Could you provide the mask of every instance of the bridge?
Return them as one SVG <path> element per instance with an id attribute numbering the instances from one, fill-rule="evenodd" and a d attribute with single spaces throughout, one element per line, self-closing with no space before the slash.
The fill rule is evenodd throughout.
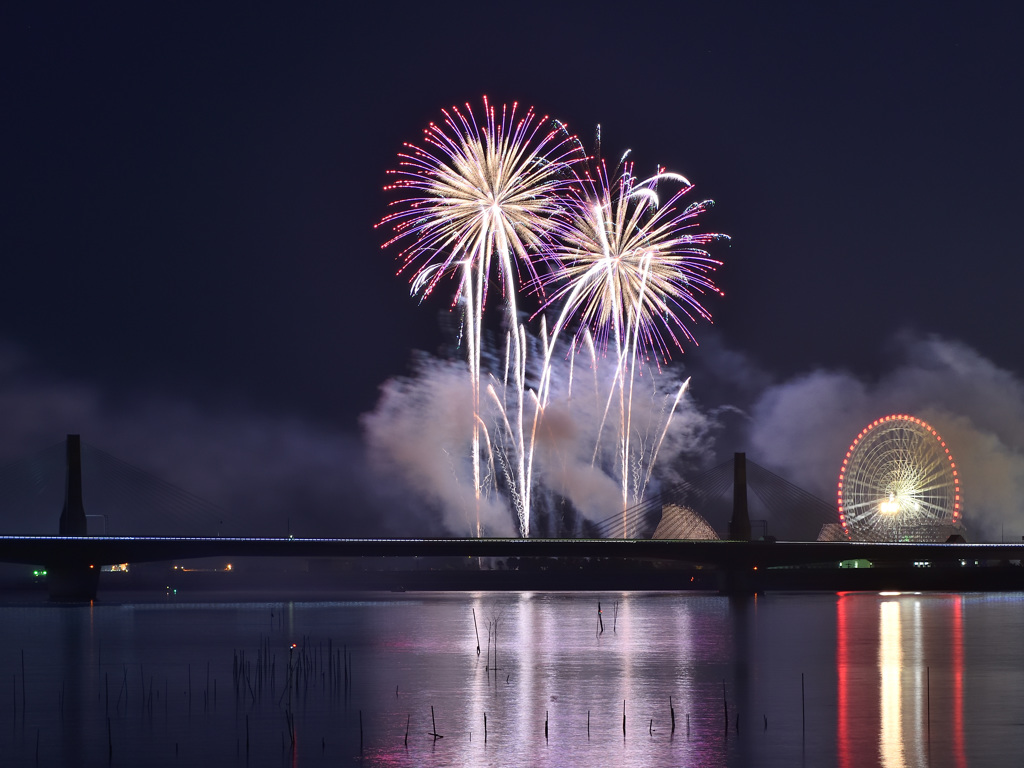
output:
<path id="1" fill-rule="evenodd" d="M 1024 544 L 812 542 L 689 540 L 458 538 L 437 539 L 364 539 L 107 537 L 53 536 L 49 537 L 5 536 L 0 537 L 0 561 L 47 565 L 51 575 L 51 596 L 56 599 L 94 599 L 101 565 L 109 564 L 223 556 L 228 557 L 334 558 L 371 557 L 589 558 L 631 560 L 656 560 L 711 567 L 733 575 L 769 568 L 837 564 L 842 561 L 857 560 L 903 564 L 925 561 L 934 566 L 958 565 L 964 561 L 1024 561 Z"/>
<path id="2" fill-rule="evenodd" d="M 916 561 L 952 565 L 964 560 L 1024 560 L 1023 543 L 917 543 L 691 540 L 463 538 L 411 539 L 251 538 L 243 537 L 204 538 L 136 537 L 0 536 L 0 561 L 29 564 L 72 563 L 88 567 L 120 563 L 215 557 L 251 557 L 344 558 L 360 557 L 589 558 L 650 559 L 743 570 L 750 569 L 836 563 L 851 560 L 908 563 Z"/>
<path id="3" fill-rule="evenodd" d="M 78 436 L 70 435 L 65 446 L 66 475 L 65 498 L 57 536 L 19 535 L 0 536 L 0 561 L 45 566 L 49 571 L 51 598 L 93 599 L 102 565 L 213 557 L 343 558 L 363 557 L 602 558 L 624 560 L 654 560 L 712 567 L 734 574 L 748 573 L 756 569 L 831 564 L 849 560 L 901 563 L 924 562 L 953 565 L 965 561 L 1024 561 L 1024 544 L 948 544 L 750 540 L 751 524 L 747 507 L 747 467 L 741 453 L 728 468 L 731 485 L 720 467 L 713 470 L 715 493 L 706 491 L 708 484 L 683 484 L 605 524 L 602 536 L 612 532 L 617 538 L 418 538 L 384 539 L 207 536 L 203 537 L 86 535 L 87 521 L 82 501 L 81 444 Z M 689 503 L 703 494 L 705 501 L 732 485 L 732 519 L 728 522 L 732 540 L 625 538 L 626 529 L 644 529 L 648 534 L 664 503 Z M 779 496 L 780 484 L 774 483 L 772 496 Z M 754 472 L 767 472 L 755 466 Z"/>

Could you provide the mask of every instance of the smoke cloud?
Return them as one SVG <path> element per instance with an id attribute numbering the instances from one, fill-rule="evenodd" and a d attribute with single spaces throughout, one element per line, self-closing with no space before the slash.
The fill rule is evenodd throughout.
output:
<path id="1" fill-rule="evenodd" d="M 432 527 L 416 518 L 400 518 L 384 494 L 368 478 L 363 446 L 357 436 L 288 418 L 229 408 L 207 409 L 191 403 L 141 394 L 131 402 L 112 402 L 86 383 L 56 380 L 32 368 L 31 361 L 12 344 L 0 344 L 0 467 L 32 457 L 72 433 L 82 434 L 82 440 L 158 478 L 223 509 L 223 525 L 217 532 L 227 535 L 297 535 L 338 536 L 425 533 Z M 0 496 L 0 518 L 5 532 L 55 534 L 63 494 L 64 474 L 60 465 L 45 484 L 56 487 L 56 508 L 27 521 L 23 510 Z M 146 532 L 152 510 L 141 509 L 131 518 L 111 519 L 106 532 L 119 535 Z M 106 514 L 96 506 L 97 490 L 85 477 L 86 513 Z M 161 529 L 180 535 L 208 534 L 214 531 L 176 530 L 171 520 Z"/>
<path id="2" fill-rule="evenodd" d="M 516 534 L 511 514 L 502 503 L 484 498 L 477 501 L 473 485 L 469 437 L 472 433 L 472 392 L 465 365 L 418 355 L 413 375 L 389 380 L 382 385 L 379 405 L 362 419 L 372 466 L 381 482 L 396 486 L 404 485 L 418 499 L 425 512 L 435 510 L 447 530 L 462 535 L 476 534 L 478 509 L 481 527 L 487 535 L 510 536 Z"/>
<path id="3" fill-rule="evenodd" d="M 213 408 L 143 393 L 129 402 L 114 402 L 88 383 L 60 380 L 34 369 L 30 359 L 15 346 L 0 341 L 0 466 L 31 455 L 71 434 L 232 513 L 221 533 L 295 535 L 463 535 L 474 532 L 478 507 L 483 528 L 489 535 L 516 535 L 516 514 L 500 492 L 478 503 L 474 496 L 467 436 L 471 432 L 470 386 L 464 363 L 419 356 L 410 375 L 383 383 L 378 407 L 363 417 L 363 437 L 296 419 L 235 408 Z M 833 502 L 840 463 L 852 439 L 868 422 L 890 413 L 910 413 L 931 423 L 947 440 L 961 472 L 965 521 L 971 540 L 1012 540 L 1024 534 L 1024 381 L 963 343 L 940 337 L 901 333 L 892 341 L 890 371 L 874 378 L 843 370 L 813 370 L 776 382 L 742 355 L 716 340 L 687 355 L 694 378 L 662 436 L 665 417 L 684 378 L 682 368 L 637 377 L 631 426 L 634 446 L 648 451 L 662 439 L 648 492 L 693 476 L 742 449 L 753 460 L 828 502 Z M 551 403 L 539 422 L 534 460 L 535 508 L 553 509 L 564 498 L 587 520 L 602 521 L 622 510 L 614 406 L 606 412 L 609 383 L 578 359 L 570 372 L 568 357 L 558 364 Z M 7 532 L 53 533 L 59 508 L 36 529 L 26 531 L 16 509 L 0 509 L 0 520 Z M 501 484 L 500 444 L 495 469 Z"/>
<path id="4" fill-rule="evenodd" d="M 715 423 L 684 394 L 678 397 L 683 383 L 673 370 L 640 370 L 632 381 L 632 406 L 624 422 L 610 364 L 604 358 L 574 358 L 563 349 L 552 362 L 551 400 L 539 413 L 532 393 L 527 397 L 525 427 L 527 444 L 535 447 L 524 452 L 532 470 L 531 532 L 560 514 L 566 499 L 579 516 L 595 523 L 612 517 L 663 483 L 679 482 L 685 465 L 703 465 L 710 456 Z M 472 393 L 466 363 L 440 360 L 423 354 L 416 357 L 413 374 L 385 382 L 377 408 L 362 419 L 371 462 L 385 482 L 403 484 L 426 504 L 440 511 L 445 529 L 458 535 L 475 534 L 478 507 L 484 535 L 516 535 L 518 529 L 512 466 L 519 453 L 510 442 L 506 419 L 515 405 L 503 401 L 501 379 L 486 376 L 481 407 L 484 499 L 475 499 L 469 443 Z M 621 433 L 630 434 L 626 474 L 630 479 L 624 491 Z M 502 358 L 489 353 L 483 357 L 497 368 Z M 530 372 L 535 381 L 540 372 Z"/>

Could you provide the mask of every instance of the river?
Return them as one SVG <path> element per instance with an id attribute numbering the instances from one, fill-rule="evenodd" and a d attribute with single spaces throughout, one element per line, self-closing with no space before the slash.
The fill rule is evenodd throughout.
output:
<path id="1" fill-rule="evenodd" d="M 398 766 L 739 766 L 943 767 L 1020 765 L 1024 741 L 1024 594 L 771 593 L 747 599 L 700 593 L 408 593 L 289 600 L 237 595 L 105 594 L 102 604 L 69 606 L 11 599 L 0 606 L 0 753 L 3 764 L 57 766 L 310 766 L 355 764 Z"/>

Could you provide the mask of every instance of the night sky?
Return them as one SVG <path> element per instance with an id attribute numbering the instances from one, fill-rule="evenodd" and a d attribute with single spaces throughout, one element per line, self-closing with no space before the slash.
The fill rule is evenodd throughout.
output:
<path id="1" fill-rule="evenodd" d="M 694 196 L 717 203 L 703 225 L 733 239 L 714 248 L 723 297 L 706 300 L 715 324 L 699 323 L 681 361 L 693 376 L 692 403 L 719 426 L 707 462 L 739 450 L 829 500 L 844 448 L 865 422 L 889 412 L 916 412 L 948 434 L 964 468 L 966 508 L 980 530 L 1024 533 L 1024 369 L 1018 337 L 1023 261 L 1018 231 L 1024 195 L 1023 12 L 1006 3 L 796 4 L 515 4 L 366 3 L 356 12 L 336 4 L 259 10 L 174 4 L 26 5 L 0 22 L 2 124 L 0 339 L 0 462 L 19 459 L 72 433 L 217 503 L 248 506 L 259 521 L 278 521 L 282 507 L 306 511 L 309 532 L 364 532 L 381 523 L 362 473 L 360 416 L 374 409 L 383 382 L 408 373 L 413 349 L 435 352 L 443 343 L 448 294 L 417 304 L 375 225 L 392 199 L 382 190 L 403 141 L 416 141 L 444 106 L 516 100 L 565 121 L 589 145 L 599 123 L 606 157 L 631 149 L 639 170 L 662 164 L 695 182 Z M 395 512 L 389 529 L 404 530 L 408 518 Z"/>

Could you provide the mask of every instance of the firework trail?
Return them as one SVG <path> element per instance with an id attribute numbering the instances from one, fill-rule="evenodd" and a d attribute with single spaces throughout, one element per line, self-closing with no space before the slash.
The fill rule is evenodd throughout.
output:
<path id="1" fill-rule="evenodd" d="M 681 338 L 694 341 L 687 323 L 711 317 L 699 301 L 704 293 L 720 294 L 710 275 L 719 264 L 703 246 L 727 236 L 695 231 L 697 217 L 711 205 L 710 201 L 681 205 L 692 186 L 684 177 L 661 169 L 647 180 L 638 179 L 624 157 L 616 177 L 611 180 L 604 163 L 598 163 L 595 177 L 588 176 L 574 201 L 571 218 L 559 228 L 559 271 L 537 276 L 543 286 L 554 288 L 541 310 L 561 305 L 544 352 L 544 368 L 540 378 L 538 416 L 550 400 L 552 352 L 562 331 L 575 321 L 577 337 L 582 336 L 614 360 L 614 384 L 608 392 L 592 460 L 597 460 L 604 423 L 617 403 L 617 452 L 623 510 L 641 499 L 665 431 L 654 444 L 644 440 L 633 424 L 634 387 L 647 359 L 668 360 L 672 346 L 682 349 Z M 679 187 L 662 205 L 657 188 L 666 182 Z M 686 387 L 682 384 L 667 415 L 665 430 Z M 633 440 L 642 441 L 637 452 Z"/>
<path id="2" fill-rule="evenodd" d="M 463 306 L 472 399 L 472 465 L 474 492 L 479 505 L 483 486 L 481 446 L 481 339 L 492 261 L 502 286 L 509 332 L 509 362 L 505 385 L 513 391 L 514 408 L 508 423 L 515 445 L 512 483 L 522 535 L 529 535 L 530 482 L 526 474 L 523 433 L 525 353 L 518 316 L 517 283 L 540 285 L 538 267 L 550 250 L 554 225 L 563 215 L 567 187 L 574 182 L 573 166 L 584 158 L 578 141 L 566 133 L 563 125 L 535 114 L 532 107 L 519 117 L 517 104 L 497 110 L 484 99 L 483 118 L 478 122 L 470 106 L 443 111 L 443 124 L 430 123 L 420 145 L 406 144 L 393 183 L 384 188 L 401 193 L 394 210 L 378 224 L 393 227 L 394 236 L 384 244 L 399 246 L 399 273 L 411 272 L 412 291 L 425 298 L 450 274 L 459 282 L 452 302 Z M 482 535 L 478 514 L 475 533 Z"/>

